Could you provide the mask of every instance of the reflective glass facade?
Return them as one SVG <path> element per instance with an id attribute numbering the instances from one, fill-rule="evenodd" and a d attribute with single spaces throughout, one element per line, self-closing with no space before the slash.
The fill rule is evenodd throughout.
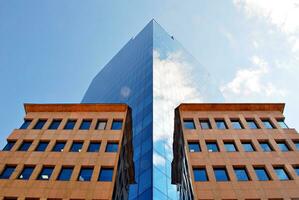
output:
<path id="1" fill-rule="evenodd" d="M 178 199 L 178 194 L 175 185 L 171 185 L 171 170 L 174 109 L 181 103 L 186 102 L 203 102 L 207 101 L 222 102 L 222 96 L 217 87 L 213 82 L 210 76 L 206 71 L 182 46 L 176 39 L 168 34 L 162 27 L 152 20 L 138 35 L 130 40 L 108 63 L 93 80 L 88 89 L 81 103 L 127 103 L 132 108 L 133 120 L 133 140 L 136 184 L 130 186 L 129 199 L 166 199 L 173 200 Z"/>

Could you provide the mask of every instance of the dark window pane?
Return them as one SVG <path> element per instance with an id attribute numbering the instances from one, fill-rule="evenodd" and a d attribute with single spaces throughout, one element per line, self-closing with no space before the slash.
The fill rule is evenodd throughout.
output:
<path id="1" fill-rule="evenodd" d="M 49 180 L 54 169 L 54 167 L 43 167 L 38 177 L 38 180 Z"/>
<path id="2" fill-rule="evenodd" d="M 283 167 L 275 167 L 274 169 L 277 176 L 279 180 L 290 180 L 289 176 L 288 175 Z"/>
<path id="3" fill-rule="evenodd" d="M 184 128 L 187 129 L 195 129 L 195 125 L 193 120 L 184 120 Z"/>
<path id="4" fill-rule="evenodd" d="M 260 142 L 260 145 L 262 149 L 264 152 L 268 152 L 273 151 L 273 150 L 269 143 L 267 142 Z"/>
<path id="5" fill-rule="evenodd" d="M 211 152 L 218 152 L 219 150 L 218 146 L 216 142 L 208 142 L 206 143 L 208 151 Z"/>
<path id="6" fill-rule="evenodd" d="M 245 168 L 234 168 L 234 171 L 238 181 L 248 181 L 249 179 L 249 177 Z"/>
<path id="7" fill-rule="evenodd" d="M 93 172 L 93 168 L 88 168 L 82 167 L 81 169 L 77 180 L 80 181 L 90 181 L 91 179 L 92 174 Z"/>
<path id="8" fill-rule="evenodd" d="M 118 143 L 107 143 L 106 150 L 106 152 L 117 152 L 118 150 Z"/>
<path id="9" fill-rule="evenodd" d="M 194 180 L 197 181 L 203 182 L 204 181 L 208 181 L 208 177 L 207 174 L 206 169 L 202 168 L 195 168 L 193 169 L 194 175 Z"/>
<path id="10" fill-rule="evenodd" d="M 90 129 L 91 123 L 93 121 L 89 120 L 83 120 L 80 126 L 81 131 L 82 130 L 86 130 Z"/>
<path id="11" fill-rule="evenodd" d="M 200 123 L 201 129 L 211 129 L 211 126 L 209 120 L 200 120 Z"/>
<path id="12" fill-rule="evenodd" d="M 3 151 L 10 151 L 16 142 L 17 141 L 7 141 L 7 143 L 3 149 Z"/>
<path id="13" fill-rule="evenodd" d="M 113 175 L 113 168 L 102 168 L 100 172 L 100 174 L 98 180 L 99 181 L 112 181 Z"/>
<path id="14" fill-rule="evenodd" d="M 226 149 L 227 152 L 236 152 L 237 150 L 235 144 L 232 142 L 225 142 L 224 145 Z"/>
<path id="15" fill-rule="evenodd" d="M 18 150 L 19 151 L 27 151 L 31 145 L 32 143 L 32 141 L 26 141 L 22 143 Z"/>
<path id="16" fill-rule="evenodd" d="M 281 120 L 277 120 L 277 122 L 281 128 L 286 129 L 288 129 L 288 127 L 286 123 L 285 123 L 283 119 L 279 119 Z"/>
<path id="17" fill-rule="evenodd" d="M 251 152 L 255 151 L 255 150 L 251 142 L 242 142 L 243 147 L 245 152 Z"/>
<path id="18" fill-rule="evenodd" d="M 39 119 L 37 123 L 35 125 L 33 129 L 42 129 L 46 122 L 46 120 L 40 119 Z"/>
<path id="19" fill-rule="evenodd" d="M 214 168 L 214 172 L 216 180 L 217 181 L 229 181 L 229 178 L 227 172 L 225 168 Z"/>
<path id="20" fill-rule="evenodd" d="M 105 120 L 98 120 L 96 128 L 98 130 L 105 130 L 106 128 L 107 121 Z"/>
<path id="21" fill-rule="evenodd" d="M 299 151 L 299 141 L 293 141 L 295 145 L 297 150 Z"/>
<path id="22" fill-rule="evenodd" d="M 89 152 L 99 152 L 100 148 L 100 142 L 92 142 L 89 144 L 88 151 Z"/>
<path id="23" fill-rule="evenodd" d="M 56 142 L 56 143 L 53 148 L 52 151 L 55 152 L 62 152 L 66 143 L 67 142 Z"/>
<path id="24" fill-rule="evenodd" d="M 70 150 L 72 152 L 81 152 L 83 144 L 83 142 L 73 142 L 73 143 Z"/>
<path id="25" fill-rule="evenodd" d="M 14 171 L 16 167 L 14 166 L 6 166 L 2 172 L 0 176 L 0 179 L 9 179 L 12 174 Z"/>
<path id="26" fill-rule="evenodd" d="M 238 120 L 231 120 L 231 122 L 234 130 L 235 129 L 243 129 L 243 127 L 240 121 Z"/>
<path id="27" fill-rule="evenodd" d="M 55 130 L 59 128 L 59 124 L 60 125 L 62 120 L 58 119 L 54 119 L 56 120 L 53 120 L 48 129 L 53 130 Z"/>
<path id="28" fill-rule="evenodd" d="M 270 121 L 271 120 L 262 120 L 264 127 L 268 129 L 273 129 L 274 127 Z"/>
<path id="29" fill-rule="evenodd" d="M 216 123 L 217 129 L 227 129 L 227 126 L 224 120 L 216 120 Z"/>
<path id="30" fill-rule="evenodd" d="M 246 120 L 249 128 L 252 129 L 258 129 L 259 128 L 254 120 Z"/>
<path id="31" fill-rule="evenodd" d="M 76 120 L 68 120 L 64 128 L 64 129 L 69 130 L 70 130 L 74 129 L 76 122 Z"/>
<path id="32" fill-rule="evenodd" d="M 200 148 L 199 143 L 194 142 L 190 142 L 188 143 L 189 149 L 189 151 L 192 152 L 200 152 L 201 151 Z"/>
<path id="33" fill-rule="evenodd" d="M 290 150 L 287 144 L 285 143 L 287 142 L 280 141 L 282 142 L 277 142 L 277 144 L 282 152 L 285 152 L 290 151 Z"/>
<path id="34" fill-rule="evenodd" d="M 23 171 L 21 173 L 18 178 L 19 179 L 28 180 L 30 177 L 34 169 L 34 167 L 30 167 L 32 166 L 28 167 L 24 167 Z"/>
<path id="35" fill-rule="evenodd" d="M 73 170 L 73 167 L 62 167 L 62 168 L 57 179 L 57 180 L 66 181 L 70 180 Z"/>
<path id="36" fill-rule="evenodd" d="M 33 120 L 25 120 L 21 126 L 20 129 L 27 129 L 32 121 Z"/>
<path id="37" fill-rule="evenodd" d="M 297 166 L 295 167 L 294 168 L 294 169 L 296 173 L 298 177 L 299 175 L 299 167 Z"/>
<path id="38" fill-rule="evenodd" d="M 123 124 L 122 120 L 113 120 L 112 127 L 111 129 L 114 130 L 121 130 L 122 128 L 122 124 Z"/>
<path id="39" fill-rule="evenodd" d="M 262 181 L 266 181 L 271 179 L 270 178 L 266 170 L 264 169 L 266 168 L 262 168 L 262 167 L 260 168 L 254 168 L 256 175 L 258 179 L 258 180 Z"/>
<path id="40" fill-rule="evenodd" d="M 48 141 L 41 141 L 43 142 L 39 142 L 38 146 L 36 147 L 35 151 L 41 151 L 41 152 L 45 151 L 49 143 Z"/>

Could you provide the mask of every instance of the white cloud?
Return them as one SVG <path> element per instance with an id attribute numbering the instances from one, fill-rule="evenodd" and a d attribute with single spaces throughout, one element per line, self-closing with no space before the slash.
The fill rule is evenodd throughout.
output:
<path id="1" fill-rule="evenodd" d="M 166 162 L 165 158 L 161 156 L 155 152 L 153 154 L 153 164 L 156 166 L 165 166 Z"/>

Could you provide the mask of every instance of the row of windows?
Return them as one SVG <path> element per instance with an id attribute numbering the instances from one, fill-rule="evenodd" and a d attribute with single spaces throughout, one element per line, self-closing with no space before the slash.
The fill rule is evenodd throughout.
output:
<path id="1" fill-rule="evenodd" d="M 71 130 L 74 129 L 77 122 L 77 120 L 75 119 L 68 119 L 63 128 L 63 129 L 67 130 Z M 92 122 L 92 120 L 90 119 L 83 119 L 80 125 L 79 129 L 82 130 L 89 130 L 91 126 Z M 54 130 L 58 129 L 60 126 L 62 122 L 62 119 L 53 119 L 51 123 L 47 128 L 47 129 Z M 113 120 L 111 128 L 111 130 L 121 130 L 122 128 L 123 121 L 119 119 L 115 120 Z M 105 130 L 107 125 L 107 120 L 101 120 L 103 119 L 99 120 L 98 119 L 95 129 L 100 130 Z M 47 121 L 46 119 L 39 119 L 35 124 L 33 127 L 33 129 L 43 129 Z M 20 128 L 21 129 L 28 129 L 33 120 L 31 119 L 26 119 Z"/>
<path id="2" fill-rule="evenodd" d="M 246 128 L 244 126 L 239 119 L 230 119 L 231 127 L 232 125 L 233 129 L 242 129 Z M 222 129 L 220 130 L 228 129 L 228 127 L 226 121 L 223 119 L 215 119 L 215 122 L 217 129 Z M 209 119 L 201 119 L 199 120 L 200 128 L 203 129 L 212 129 L 212 127 Z M 184 124 L 184 128 L 187 129 L 196 129 L 195 124 L 193 119 L 185 119 L 183 120 Z M 261 119 L 261 120 L 263 124 L 264 128 L 268 129 L 272 129 L 277 128 L 274 124 L 270 119 Z M 261 128 L 258 124 L 255 119 L 246 119 L 247 124 L 250 129 L 259 129 Z M 281 127 L 279 128 L 287 129 L 288 127 L 285 123 L 283 119 L 277 119 L 277 124 Z"/>
<path id="3" fill-rule="evenodd" d="M 65 149 L 66 141 L 56 141 L 55 145 L 52 147 L 51 151 L 54 152 L 59 152 L 66 151 Z M 97 141 L 91 141 L 88 147 L 87 152 L 99 152 L 101 144 L 101 142 Z M 78 141 L 74 141 L 71 146 L 69 150 L 69 152 L 81 152 L 84 142 Z M 107 142 L 106 149 L 105 147 L 105 152 L 117 152 L 118 150 L 118 142 Z M 40 141 L 35 149 L 35 151 L 37 151 L 42 152 L 46 150 L 49 144 L 49 141 Z M 18 147 L 17 151 L 28 151 L 28 150 L 32 144 L 33 141 L 23 141 L 19 147 Z M 3 149 L 3 151 L 10 151 L 13 147 L 15 145 L 16 141 L 8 141 L 6 145 Z"/>
<path id="4" fill-rule="evenodd" d="M 274 147 L 270 144 L 268 140 L 260 140 L 262 141 L 258 141 L 261 148 L 263 152 L 269 152 L 274 151 Z M 217 141 L 207 141 L 205 142 L 207 149 L 207 151 L 212 152 L 220 152 L 219 147 Z M 224 146 L 227 152 L 235 152 L 239 151 L 234 141 L 224 141 Z M 256 149 L 252 142 L 247 140 L 248 141 L 241 141 L 242 146 L 245 152 L 252 152 L 256 151 Z M 285 141 L 281 140 L 277 140 L 276 143 L 279 148 L 282 152 L 292 151 L 292 150 L 289 144 Z M 199 143 L 197 142 L 188 142 L 189 152 L 201 152 L 201 148 Z M 297 151 L 299 151 L 299 141 L 293 141 L 296 147 Z"/>
<path id="5" fill-rule="evenodd" d="M 252 179 L 251 175 L 250 177 L 248 171 L 245 166 L 241 167 L 242 166 L 236 166 L 232 168 L 234 169 L 235 176 L 238 181 L 248 181 L 252 180 Z M 195 181 L 202 182 L 208 181 L 211 179 L 208 175 L 205 167 L 195 167 L 197 168 L 193 168 L 194 178 Z M 231 179 L 225 167 L 213 167 L 214 176 L 216 181 L 230 181 Z M 253 167 L 254 170 L 258 181 L 264 181 L 273 180 L 273 179 L 268 172 L 266 168 L 267 167 L 263 167 L 257 166 L 258 167 Z M 276 175 L 279 180 L 292 180 L 292 178 L 285 168 L 286 167 L 280 166 L 273 166 L 274 172 L 275 170 Z M 293 167 L 298 177 L 299 175 L 299 166 L 297 165 Z"/>
<path id="6" fill-rule="evenodd" d="M 77 181 L 90 181 L 93 173 L 94 167 L 90 166 L 91 167 L 81 167 L 80 171 L 77 177 Z M 72 175 L 74 168 L 73 166 L 64 166 L 66 167 L 62 167 L 56 180 L 63 181 L 69 181 Z M 101 169 L 97 180 L 100 181 L 112 181 L 113 173 L 113 167 L 102 167 Z M 39 180 L 48 180 L 50 179 L 55 167 L 53 166 L 43 166 L 36 179 Z M 26 165 L 22 169 L 21 173 L 17 176 L 17 179 L 24 180 L 28 180 L 31 176 L 36 166 Z M 0 175 L 0 179 L 10 179 L 11 176 L 14 172 L 16 168 L 16 165 L 6 165 Z"/>

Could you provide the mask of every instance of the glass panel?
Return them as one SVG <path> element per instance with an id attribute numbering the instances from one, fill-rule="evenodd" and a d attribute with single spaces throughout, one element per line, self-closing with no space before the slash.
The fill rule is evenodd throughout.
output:
<path id="1" fill-rule="evenodd" d="M 92 176 L 93 170 L 93 168 L 83 168 L 85 167 L 81 168 L 79 175 L 77 180 L 80 181 L 90 181 Z"/>
<path id="2" fill-rule="evenodd" d="M 30 147 L 32 143 L 32 141 L 26 141 L 22 143 L 18 150 L 19 151 L 27 151 Z"/>
<path id="3" fill-rule="evenodd" d="M 238 181 L 248 181 L 249 179 L 247 172 L 245 168 L 234 168 L 235 174 L 237 178 Z"/>
<path id="4" fill-rule="evenodd" d="M 295 167 L 294 168 L 294 169 L 296 173 L 298 177 L 299 175 L 299 167 L 297 166 Z"/>
<path id="5" fill-rule="evenodd" d="M 287 144 L 285 143 L 287 142 L 277 142 L 277 146 L 278 145 L 280 150 L 283 152 L 285 152 L 290 151 L 290 150 Z"/>
<path id="6" fill-rule="evenodd" d="M 48 129 L 53 130 L 54 130 L 58 129 L 59 125 L 60 125 L 62 120 L 60 119 L 57 119 L 53 120 Z"/>
<path id="7" fill-rule="evenodd" d="M 92 142 L 89 144 L 88 151 L 89 152 L 99 152 L 100 150 L 100 144 L 102 143 L 98 142 Z"/>
<path id="8" fill-rule="evenodd" d="M 285 123 L 283 119 L 279 119 L 281 120 L 277 120 L 277 122 L 281 128 L 286 129 L 288 129 L 288 127 L 286 123 Z"/>
<path id="9" fill-rule="evenodd" d="M 52 150 L 54 152 L 62 152 L 66 143 L 67 142 L 56 142 L 56 143 Z"/>
<path id="10" fill-rule="evenodd" d="M 23 171 L 21 173 L 18 178 L 19 179 L 28 180 L 30 177 L 34 169 L 34 167 L 24 167 Z"/>
<path id="11" fill-rule="evenodd" d="M 99 120 L 97 123 L 96 129 L 99 130 L 105 130 L 107 122 L 105 119 L 105 121 L 103 120 Z"/>
<path id="12" fill-rule="evenodd" d="M 184 128 L 187 129 L 195 129 L 195 125 L 193 120 L 184 120 Z"/>
<path id="13" fill-rule="evenodd" d="M 62 167 L 62 168 L 58 177 L 57 180 L 66 181 L 70 180 L 73 170 L 73 167 Z"/>
<path id="14" fill-rule="evenodd" d="M 14 166 L 6 166 L 2 172 L 0 176 L 0 179 L 9 179 L 12 174 L 14 171 L 16 167 Z"/>
<path id="15" fill-rule="evenodd" d="M 43 168 L 38 177 L 38 180 L 49 180 L 54 169 L 54 167 L 43 167 Z"/>
<path id="16" fill-rule="evenodd" d="M 208 142 L 206 143 L 208 151 L 211 152 L 218 152 L 219 150 L 218 146 L 216 142 Z"/>
<path id="17" fill-rule="evenodd" d="M 227 129 L 227 126 L 224 120 L 218 120 L 214 121 L 216 122 L 217 129 Z"/>
<path id="18" fill-rule="evenodd" d="M 260 145 L 262 149 L 264 152 L 268 152 L 273 151 L 273 150 L 269 143 L 267 142 L 260 142 Z"/>
<path id="19" fill-rule="evenodd" d="M 35 151 L 40 151 L 41 152 L 45 151 L 49 143 L 50 142 L 45 141 L 43 142 L 39 142 L 38 146 L 36 147 Z"/>
<path id="20" fill-rule="evenodd" d="M 15 145 L 16 141 L 7 141 L 7 143 L 3 149 L 2 151 L 10 151 L 13 147 Z"/>
<path id="21" fill-rule="evenodd" d="M 33 129 L 42 129 L 46 122 L 46 120 L 43 120 L 42 119 L 38 120 L 38 121 L 34 127 Z"/>
<path id="22" fill-rule="evenodd" d="M 208 177 L 207 174 L 206 169 L 202 168 L 195 168 L 193 169 L 194 175 L 194 180 L 197 181 L 208 181 Z"/>
<path id="23" fill-rule="evenodd" d="M 243 129 L 243 127 L 240 121 L 238 120 L 231 120 L 231 122 L 234 130 L 235 129 Z"/>
<path id="24" fill-rule="evenodd" d="M 251 152 L 255 151 L 255 150 L 251 142 L 242 142 L 243 147 L 245 152 Z"/>
<path id="25" fill-rule="evenodd" d="M 264 127 L 268 129 L 273 129 L 274 128 L 271 122 L 269 121 L 271 120 L 262 120 Z"/>
<path id="26" fill-rule="evenodd" d="M 190 142 L 188 143 L 189 149 L 189 151 L 192 152 L 200 152 L 201 151 L 200 148 L 199 143 L 194 142 Z"/>
<path id="27" fill-rule="evenodd" d="M 71 147 L 70 152 L 81 152 L 83 144 L 83 142 L 73 142 L 72 146 Z"/>
<path id="28" fill-rule="evenodd" d="M 246 120 L 249 128 L 252 129 L 258 129 L 259 128 L 254 120 Z"/>
<path id="29" fill-rule="evenodd" d="M 270 178 L 266 170 L 264 169 L 266 168 L 256 168 L 254 169 L 256 174 L 256 175 L 258 179 L 258 180 L 263 181 L 264 181 L 270 180 Z"/>
<path id="30" fill-rule="evenodd" d="M 76 122 L 76 120 L 68 120 L 64 128 L 64 129 L 69 130 L 70 130 L 74 129 Z"/>
<path id="31" fill-rule="evenodd" d="M 225 168 L 214 168 L 214 172 L 216 180 L 217 181 L 229 181 L 229 178 L 227 172 Z"/>
<path id="32" fill-rule="evenodd" d="M 236 152 L 237 150 L 235 144 L 232 142 L 225 142 L 224 145 L 226 149 L 227 152 Z"/>
<path id="33" fill-rule="evenodd" d="M 211 126 L 209 120 L 200 120 L 200 125 L 202 129 L 211 129 Z"/>
<path id="34" fill-rule="evenodd" d="M 33 120 L 25 120 L 21 126 L 20 129 L 27 129 L 32 121 Z"/>
<path id="35" fill-rule="evenodd" d="M 122 124 L 123 124 L 122 120 L 113 120 L 113 121 L 111 129 L 114 130 L 121 130 L 122 128 Z"/>
<path id="36" fill-rule="evenodd" d="M 274 169 L 277 176 L 279 180 L 289 180 L 290 179 L 288 175 L 283 167 L 275 167 Z"/>
<path id="37" fill-rule="evenodd" d="M 106 152 L 117 152 L 118 150 L 118 143 L 107 143 L 106 150 Z"/>
<path id="38" fill-rule="evenodd" d="M 295 145 L 297 150 L 299 151 L 299 141 L 293 141 Z"/>
<path id="39" fill-rule="evenodd" d="M 89 120 L 83 120 L 80 126 L 80 130 L 86 130 L 90 129 L 91 123 L 93 121 Z"/>
<path id="40" fill-rule="evenodd" d="M 102 168 L 100 172 L 100 174 L 98 180 L 99 181 L 112 181 L 113 175 L 113 168 Z"/>

